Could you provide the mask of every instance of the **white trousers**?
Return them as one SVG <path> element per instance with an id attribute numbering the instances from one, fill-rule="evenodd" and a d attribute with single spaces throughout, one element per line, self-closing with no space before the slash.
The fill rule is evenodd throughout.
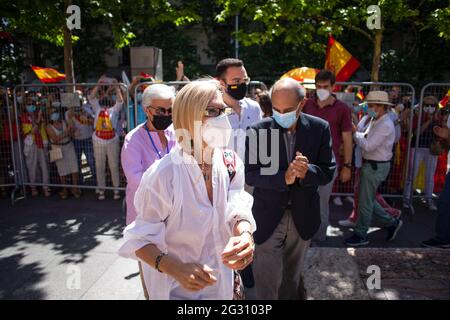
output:
<path id="1" fill-rule="evenodd" d="M 110 142 L 106 143 L 99 142 L 95 140 L 93 141 L 93 145 L 95 162 L 97 179 L 97 184 L 100 191 L 105 187 L 105 173 L 106 161 L 108 161 L 108 165 L 110 169 L 113 187 L 119 187 L 120 182 L 119 171 L 119 161 L 120 149 L 119 140 L 117 139 Z"/>

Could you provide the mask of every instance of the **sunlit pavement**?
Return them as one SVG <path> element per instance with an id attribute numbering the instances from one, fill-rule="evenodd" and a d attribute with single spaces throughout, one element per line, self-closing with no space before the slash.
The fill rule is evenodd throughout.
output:
<path id="1" fill-rule="evenodd" d="M 112 200 L 110 195 L 103 203 L 95 200 L 94 195 L 88 192 L 80 199 L 59 200 L 55 195 L 49 199 L 39 197 L 20 201 L 13 206 L 6 200 L 0 200 L 0 299 L 143 299 L 137 263 L 117 256 L 125 221 L 122 211 L 122 202 Z M 450 251 L 440 250 L 418 249 L 421 241 L 433 235 L 434 223 L 436 215 L 418 206 L 414 217 L 404 216 L 404 226 L 393 243 L 385 243 L 385 230 L 377 228 L 371 229 L 369 249 L 346 249 L 342 242 L 351 232 L 338 226 L 337 221 L 345 218 L 350 211 L 350 204 L 344 202 L 344 207 L 336 207 L 331 203 L 331 227 L 327 241 L 310 249 L 305 265 L 305 283 L 309 299 L 417 299 L 428 298 L 439 299 L 450 298 Z M 374 265 L 380 268 L 381 289 L 367 290 L 368 283 L 376 284 L 368 267 Z M 254 289 L 246 292 L 250 300 L 255 296 Z"/>

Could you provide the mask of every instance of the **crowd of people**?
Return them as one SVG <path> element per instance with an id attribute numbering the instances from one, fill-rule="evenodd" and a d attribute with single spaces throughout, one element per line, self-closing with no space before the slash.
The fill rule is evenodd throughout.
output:
<path id="1" fill-rule="evenodd" d="M 287 78 L 277 81 L 269 91 L 256 90 L 254 102 L 246 96 L 249 77 L 241 60 L 225 59 L 218 63 L 215 78 L 192 81 L 176 93 L 166 85 L 153 85 L 143 91 L 142 104 L 148 120 L 128 134 L 122 152 L 124 168 L 132 184 L 127 190 L 127 226 L 124 232 L 124 243 L 119 251 L 122 256 L 139 260 L 144 290 L 148 299 L 242 299 L 242 287 L 238 273 L 255 285 L 257 299 L 301 299 L 306 297 L 302 274 L 302 262 L 311 241 L 321 242 L 326 238 L 329 221 L 329 202 L 334 180 L 338 177 L 343 184 L 351 180 L 353 167 L 357 161 L 354 209 L 349 218 L 341 223 L 354 229 L 353 235 L 344 242 L 352 247 L 368 245 L 368 231 L 374 215 L 385 225 L 388 241 L 394 241 L 403 223 L 400 217 L 401 211 L 390 206 L 377 191 L 390 173 L 395 151 L 402 134 L 401 121 L 408 121 L 409 116 L 398 112 L 401 107 L 393 102 L 392 93 L 378 90 L 371 90 L 365 99 L 351 108 L 334 94 L 336 76 L 328 70 L 319 71 L 315 80 L 316 90 L 314 96 L 295 80 Z M 429 246 L 448 246 L 448 204 L 440 204 L 439 236 L 422 243 Z M 448 135 L 443 116 L 439 122 L 432 122 L 432 133 L 442 144 Z M 434 110 L 425 110 L 438 120 L 437 103 Z"/>
<path id="2" fill-rule="evenodd" d="M 87 164 L 99 200 L 105 200 L 106 177 L 110 178 L 114 189 L 113 198 L 120 199 L 119 187 L 122 173 L 126 179 L 126 227 L 120 255 L 138 260 L 145 296 L 150 299 L 241 299 L 243 295 L 242 275 L 247 284 L 255 285 L 257 299 L 301 299 L 306 297 L 302 274 L 302 263 L 309 245 L 326 240 L 330 223 L 330 198 L 337 185 L 351 185 L 353 207 L 347 220 L 338 221 L 341 226 L 354 229 L 352 235 L 344 243 L 352 248 L 369 244 L 368 231 L 374 216 L 386 227 L 387 241 L 394 241 L 403 224 L 400 208 L 393 208 L 380 194 L 381 187 L 405 194 L 402 207 L 409 210 L 412 194 L 411 189 L 418 175 L 421 161 L 425 162 L 424 204 L 431 210 L 438 210 L 437 235 L 422 245 L 434 247 L 450 247 L 449 206 L 449 174 L 441 193 L 441 200 L 437 206 L 433 199 L 438 158 L 448 150 L 450 121 L 448 116 L 449 104 L 440 109 L 437 97 L 427 95 L 422 104 L 413 105 L 411 96 L 401 93 L 400 87 L 392 87 L 389 91 L 373 88 L 349 102 L 339 99 L 335 76 L 329 69 L 318 72 L 313 86 L 304 87 L 297 80 L 286 78 L 276 81 L 270 89 L 259 88 L 249 93 L 250 78 L 241 60 L 229 58 L 218 62 L 215 76 L 192 81 L 184 76 L 181 64 L 177 68 L 177 78 L 188 81 L 186 85 L 177 87 L 160 84 L 139 85 L 143 77 L 136 77 L 126 92 L 116 79 L 102 76 L 95 87 L 75 90 L 79 105 L 66 109 L 62 93 L 49 91 L 30 92 L 16 91 L 20 130 L 13 128 L 2 110 L 2 154 L 12 155 L 8 141 L 21 139 L 32 196 L 39 194 L 35 184 L 41 185 L 45 196 L 51 196 L 50 166 L 55 165 L 62 188 L 58 195 L 65 200 L 70 194 L 79 199 L 85 176 L 81 171 L 82 163 Z M 128 106 L 133 106 L 136 101 L 143 120 L 127 133 Z M 412 149 L 410 163 L 414 170 L 406 177 L 405 161 L 409 142 Z M 420 125 L 420 135 L 409 137 Z M 344 92 L 354 92 L 355 88 L 347 87 Z"/>

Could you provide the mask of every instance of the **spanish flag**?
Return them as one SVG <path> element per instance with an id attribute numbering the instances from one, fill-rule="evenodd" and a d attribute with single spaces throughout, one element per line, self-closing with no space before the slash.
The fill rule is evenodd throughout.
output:
<path id="1" fill-rule="evenodd" d="M 44 83 L 54 83 L 65 80 L 66 78 L 65 74 L 60 74 L 57 70 L 50 68 L 43 68 L 35 66 L 31 66 L 32 69 L 35 73 L 38 78 Z"/>
<path id="2" fill-rule="evenodd" d="M 363 91 L 360 89 L 359 89 L 356 95 L 356 96 L 360 101 L 364 101 L 365 97 Z"/>
<path id="3" fill-rule="evenodd" d="M 360 66 L 360 62 L 355 58 L 338 42 L 330 35 L 327 48 L 326 54 L 325 69 L 327 69 L 334 72 L 336 76 L 336 81 L 341 82 L 347 81 Z"/>
<path id="4" fill-rule="evenodd" d="M 449 90 L 446 95 L 439 103 L 439 108 L 444 108 L 447 104 L 449 102 L 450 94 L 450 90 Z"/>

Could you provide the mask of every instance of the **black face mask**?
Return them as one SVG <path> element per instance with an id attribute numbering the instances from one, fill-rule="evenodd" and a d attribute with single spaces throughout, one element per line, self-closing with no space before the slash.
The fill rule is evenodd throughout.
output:
<path id="1" fill-rule="evenodd" d="M 172 123 L 172 116 L 170 115 L 166 116 L 156 115 L 152 117 L 154 118 L 153 119 L 152 123 L 156 130 L 164 130 L 168 128 Z"/>
<path id="2" fill-rule="evenodd" d="M 227 93 L 232 97 L 237 100 L 241 100 L 246 96 L 247 92 L 248 85 L 246 83 L 242 83 L 238 85 L 227 85 Z"/>

